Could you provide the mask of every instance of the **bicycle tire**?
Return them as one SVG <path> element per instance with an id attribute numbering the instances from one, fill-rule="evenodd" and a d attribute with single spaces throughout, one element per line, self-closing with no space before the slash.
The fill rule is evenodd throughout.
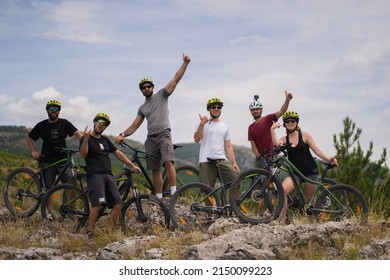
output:
<path id="1" fill-rule="evenodd" d="M 176 186 L 177 190 L 187 183 L 198 182 L 199 180 L 199 170 L 195 167 L 191 165 L 184 165 L 176 168 Z M 167 177 L 164 178 L 163 187 L 163 195 L 166 196 L 170 196 L 171 193 L 169 184 L 168 179 Z"/>
<path id="2" fill-rule="evenodd" d="M 13 216 L 20 218 L 28 217 L 32 215 L 36 212 L 40 205 L 42 196 L 42 187 L 38 178 L 35 171 L 30 168 L 26 167 L 22 167 L 16 169 L 9 174 L 5 181 L 3 189 L 3 196 L 4 202 L 7 208 Z"/>
<path id="3" fill-rule="evenodd" d="M 173 225 L 178 228 L 185 231 L 197 229 L 204 229 L 220 216 L 206 211 L 220 206 L 220 203 L 216 193 L 212 193 L 213 189 L 204 183 L 198 182 L 190 183 L 183 186 L 176 191 L 171 198 L 170 208 L 171 218 Z"/>
<path id="4" fill-rule="evenodd" d="M 47 207 L 51 198 L 52 202 L 52 209 L 53 219 L 59 222 L 61 228 L 69 231 L 69 229 L 76 232 L 87 223 L 89 215 L 89 202 L 87 192 L 82 190 L 76 186 L 71 184 L 61 184 L 51 187 L 43 198 L 41 205 L 41 215 L 44 220 L 48 220 L 48 212 Z"/>
<path id="5" fill-rule="evenodd" d="M 336 180 L 326 177 L 322 179 L 323 186 L 324 184 L 325 186 L 326 187 L 333 186 L 339 183 Z"/>
<path id="6" fill-rule="evenodd" d="M 269 171 L 264 169 L 255 168 L 242 172 L 233 182 L 230 191 L 230 205 L 235 213 L 242 221 L 253 224 L 268 223 L 277 218 L 283 208 L 284 198 L 284 192 L 281 182 L 275 177 L 273 177 Z"/>
<path id="7" fill-rule="evenodd" d="M 151 235 L 152 234 L 156 235 L 160 232 L 165 228 L 169 228 L 170 222 L 170 218 L 169 211 L 167 207 L 162 201 L 155 196 L 151 194 L 140 194 L 136 197 L 133 197 L 126 201 L 122 207 L 120 215 L 120 223 L 123 231 L 128 233 L 129 229 L 138 235 L 141 234 Z M 137 204 L 137 200 L 141 206 L 142 211 L 144 216 L 143 219 L 138 211 Z"/>
<path id="8" fill-rule="evenodd" d="M 352 186 L 343 184 L 337 184 L 328 188 L 329 193 L 324 191 L 320 195 L 317 200 L 316 204 L 316 208 L 319 212 L 317 213 L 318 218 L 323 222 L 330 221 L 339 221 L 345 219 L 354 219 L 360 222 L 365 222 L 367 218 L 368 212 L 368 204 L 361 192 Z"/>

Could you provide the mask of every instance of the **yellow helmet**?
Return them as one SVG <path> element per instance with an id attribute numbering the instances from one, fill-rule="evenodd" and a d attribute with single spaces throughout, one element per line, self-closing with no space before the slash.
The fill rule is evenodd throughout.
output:
<path id="1" fill-rule="evenodd" d="M 221 99 L 217 98 L 212 98 L 208 100 L 206 108 L 207 108 L 207 112 L 209 110 L 211 106 L 215 105 L 219 105 L 223 107 L 223 101 Z"/>
<path id="2" fill-rule="evenodd" d="M 284 113 L 283 114 L 282 118 L 284 122 L 285 120 L 289 119 L 297 119 L 295 120 L 299 121 L 299 116 L 297 112 L 293 111 L 288 111 Z"/>
<path id="3" fill-rule="evenodd" d="M 150 78 L 146 78 L 142 79 L 139 83 L 139 87 L 141 90 L 142 85 L 146 83 L 148 83 L 152 85 L 153 87 L 154 85 L 153 80 Z"/>
<path id="4" fill-rule="evenodd" d="M 56 100 L 49 100 L 46 105 L 46 109 L 47 109 L 51 106 L 55 106 L 61 108 L 61 102 Z"/>
<path id="5" fill-rule="evenodd" d="M 100 119 L 102 119 L 106 121 L 107 121 L 107 125 L 105 126 L 109 126 L 111 121 L 109 116 L 107 114 L 103 113 L 98 113 L 94 118 L 93 122 L 94 120 L 94 122 Z"/>

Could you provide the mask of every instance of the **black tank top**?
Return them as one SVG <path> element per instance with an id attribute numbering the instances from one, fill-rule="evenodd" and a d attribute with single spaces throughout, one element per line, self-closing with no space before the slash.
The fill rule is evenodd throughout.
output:
<path id="1" fill-rule="evenodd" d="M 303 141 L 302 134 L 299 130 L 299 139 L 298 143 L 296 147 L 290 147 L 288 150 L 288 158 L 301 173 L 306 176 L 314 175 L 318 175 L 318 170 L 316 162 L 311 154 L 309 146 Z M 289 139 L 289 135 L 286 135 L 286 143 L 288 144 L 290 143 Z"/>

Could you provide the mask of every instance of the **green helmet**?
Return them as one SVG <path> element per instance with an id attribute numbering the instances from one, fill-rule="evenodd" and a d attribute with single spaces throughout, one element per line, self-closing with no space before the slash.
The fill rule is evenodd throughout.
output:
<path id="1" fill-rule="evenodd" d="M 154 85 L 153 80 L 150 78 L 146 78 L 142 79 L 139 83 L 139 87 L 141 90 L 142 85 L 146 83 L 151 84 L 153 87 Z"/>
<path id="2" fill-rule="evenodd" d="M 212 98 L 208 100 L 206 108 L 207 108 L 207 112 L 209 110 L 211 106 L 215 105 L 219 105 L 223 107 L 223 101 L 221 99 L 217 98 Z"/>
<path id="3" fill-rule="evenodd" d="M 299 121 L 299 116 L 297 112 L 293 111 L 288 111 L 284 113 L 282 117 L 283 121 L 287 120 L 288 119 L 297 119 L 295 120 Z"/>
<path id="4" fill-rule="evenodd" d="M 94 120 L 94 122 L 100 119 L 102 119 L 106 121 L 107 121 L 107 125 L 105 126 L 109 126 L 111 121 L 109 116 L 107 114 L 103 113 L 98 113 L 94 118 L 93 122 Z"/>
<path id="5" fill-rule="evenodd" d="M 46 109 L 47 109 L 52 106 L 55 106 L 61 108 L 61 102 L 56 100 L 49 100 L 46 105 Z"/>

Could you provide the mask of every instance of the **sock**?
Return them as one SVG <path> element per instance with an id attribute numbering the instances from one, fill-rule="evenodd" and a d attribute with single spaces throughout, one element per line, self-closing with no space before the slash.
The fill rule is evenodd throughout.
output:
<path id="1" fill-rule="evenodd" d="M 171 196 L 172 195 L 176 192 L 176 186 L 171 186 L 170 188 L 171 192 Z"/>
<path id="2" fill-rule="evenodd" d="M 158 198 L 162 198 L 163 197 L 162 193 L 156 193 L 156 197 Z"/>

